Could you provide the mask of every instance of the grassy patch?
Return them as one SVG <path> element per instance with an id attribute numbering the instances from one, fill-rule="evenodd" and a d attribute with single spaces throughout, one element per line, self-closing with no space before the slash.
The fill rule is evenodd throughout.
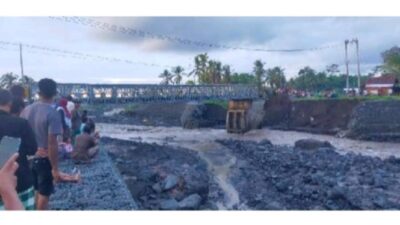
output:
<path id="1" fill-rule="evenodd" d="M 220 106 L 224 108 L 225 109 L 229 108 L 228 107 L 228 101 L 224 100 L 207 100 L 203 102 L 206 104 L 211 104 Z"/>
<path id="2" fill-rule="evenodd" d="M 139 106 L 136 104 L 127 104 L 124 108 L 124 112 L 129 114 L 130 113 L 134 112 L 137 108 Z"/>
<path id="3" fill-rule="evenodd" d="M 316 100 L 314 101 L 323 100 L 351 100 L 370 101 L 385 101 L 400 100 L 400 96 L 377 96 L 373 95 L 375 96 L 357 96 L 353 97 L 349 96 L 340 96 L 336 98 L 327 98 L 320 96 L 316 96 L 304 98 L 294 98 L 293 101 L 311 101 Z"/>

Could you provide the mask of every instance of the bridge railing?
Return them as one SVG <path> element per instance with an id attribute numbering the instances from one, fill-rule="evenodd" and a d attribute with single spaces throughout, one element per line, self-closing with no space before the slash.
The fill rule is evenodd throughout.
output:
<path id="1" fill-rule="evenodd" d="M 88 103 L 116 103 L 139 102 L 162 101 L 178 101 L 195 100 L 218 99 L 253 99 L 258 98 L 257 88 L 253 85 L 233 84 L 201 85 L 158 85 L 126 84 L 78 84 L 60 83 L 58 86 L 59 95 L 64 96 L 70 95 L 76 99 Z M 37 87 L 35 84 L 31 89 L 31 96 L 35 96 L 37 92 Z"/>

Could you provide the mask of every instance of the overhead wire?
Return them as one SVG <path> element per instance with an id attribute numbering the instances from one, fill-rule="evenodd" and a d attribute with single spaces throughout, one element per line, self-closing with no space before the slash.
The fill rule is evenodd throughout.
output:
<path id="1" fill-rule="evenodd" d="M 261 52 L 280 52 L 285 53 L 296 52 L 317 51 L 332 48 L 340 47 L 344 43 L 336 43 L 317 47 L 305 48 L 284 48 L 274 49 L 258 48 L 254 48 L 239 46 L 233 46 L 222 44 L 201 41 L 195 40 L 163 34 L 158 34 L 139 29 L 129 27 L 106 22 L 101 21 L 86 17 L 62 17 L 48 17 L 54 20 L 59 21 L 81 25 L 93 28 L 120 34 L 142 38 L 158 39 L 159 40 L 175 43 L 183 45 L 190 45 L 205 48 L 210 48 L 232 50 L 250 51 Z"/>

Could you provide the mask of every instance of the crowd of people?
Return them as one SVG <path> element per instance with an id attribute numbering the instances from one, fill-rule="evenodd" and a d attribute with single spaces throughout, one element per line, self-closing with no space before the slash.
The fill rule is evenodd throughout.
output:
<path id="1" fill-rule="evenodd" d="M 33 210 L 31 209 L 44 210 L 49 209 L 49 199 L 55 190 L 55 184 L 59 182 L 79 182 L 81 178 L 79 171 L 74 174 L 68 174 L 59 170 L 58 160 L 72 160 L 76 163 L 88 163 L 95 157 L 98 151 L 98 143 L 99 135 L 95 131 L 95 122 L 88 117 L 87 111 L 80 111 L 80 102 L 67 95 L 57 99 L 57 83 L 51 79 L 44 78 L 38 82 L 39 93 L 39 100 L 27 105 L 24 87 L 16 85 L 10 88 L 10 90 L 0 89 L 0 141 L 5 137 L 20 138 L 20 146 L 4 165 L 0 165 L 0 209 Z"/>

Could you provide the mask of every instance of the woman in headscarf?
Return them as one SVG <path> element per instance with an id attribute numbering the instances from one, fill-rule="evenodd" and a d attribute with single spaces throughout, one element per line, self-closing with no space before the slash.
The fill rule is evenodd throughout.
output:
<path id="1" fill-rule="evenodd" d="M 58 111 L 61 117 L 63 129 L 63 141 L 66 142 L 70 139 L 71 135 L 70 136 L 71 122 L 71 115 L 67 108 L 68 100 L 65 98 L 61 98 L 59 101 L 59 106 L 57 107 L 57 111 Z"/>

